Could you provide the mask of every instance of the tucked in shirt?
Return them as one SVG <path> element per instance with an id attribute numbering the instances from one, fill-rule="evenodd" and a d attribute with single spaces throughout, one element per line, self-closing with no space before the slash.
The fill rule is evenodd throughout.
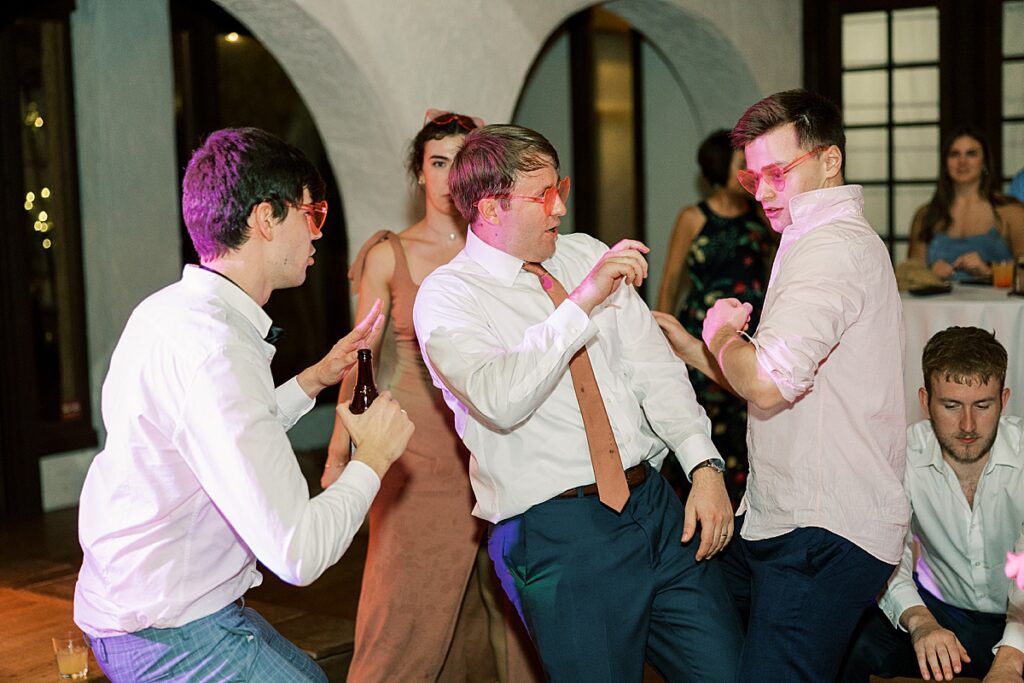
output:
<path id="1" fill-rule="evenodd" d="M 793 223 L 783 232 L 759 325 L 754 340 L 757 361 L 788 403 L 771 411 L 748 405 L 749 479 L 741 510 L 747 512 L 741 534 L 750 541 L 779 536 L 797 528 L 821 527 L 843 537 L 884 562 L 897 564 L 901 554 L 910 511 L 902 488 L 906 429 L 903 386 L 904 337 L 900 300 L 886 247 L 863 216 L 862 187 L 846 185 L 799 194 L 789 202 Z"/>
<path id="2" fill-rule="evenodd" d="M 1000 419 L 996 438 L 989 459 L 980 476 L 971 508 L 953 470 L 943 458 L 931 424 L 927 419 L 908 428 L 907 465 L 904 481 L 912 509 L 910 528 L 898 572 L 891 579 L 879 604 L 894 626 L 899 627 L 899 617 L 907 608 L 924 604 L 913 581 L 912 541 L 915 536 L 921 545 L 917 569 L 922 584 L 944 602 L 959 608 L 995 614 L 1006 613 L 1010 582 L 1003 570 L 1007 552 L 1012 549 L 1024 523 L 1024 419 L 1006 416 Z"/>
<path id="3" fill-rule="evenodd" d="M 294 379 L 275 389 L 269 367 L 275 348 L 263 341 L 272 321 L 253 299 L 229 281 L 213 273 L 187 265 L 181 280 L 148 297 L 134 310 L 115 349 L 102 393 L 102 411 L 107 434 L 106 446 L 90 466 L 80 499 L 79 536 L 84 558 L 75 592 L 75 621 L 84 632 L 100 637 L 133 632 L 149 627 L 176 627 L 216 612 L 261 582 L 256 559 L 289 583 L 308 584 L 339 559 L 357 531 L 380 484 L 374 471 L 354 461 L 327 491 L 311 499 L 285 432 L 314 404 Z"/>
<path id="4" fill-rule="evenodd" d="M 473 514 L 493 523 L 517 515 L 569 488 L 595 482 L 581 414 L 568 369 L 569 360 L 581 347 L 586 346 L 625 468 L 647 461 L 659 469 L 671 446 L 686 473 L 703 460 L 720 458 L 710 439 L 710 424 L 688 381 L 685 365 L 673 355 L 649 310 L 633 288 L 623 284 L 588 316 L 568 298 L 555 308 L 536 276 L 521 269 L 524 262 L 485 243 L 470 230 L 465 249 L 423 281 L 413 309 L 416 332 L 431 375 L 454 414 L 456 430 L 471 452 L 470 475 L 477 502 Z M 608 247 L 588 236 L 575 234 L 558 237 L 556 254 L 542 264 L 570 293 L 586 276 Z"/>

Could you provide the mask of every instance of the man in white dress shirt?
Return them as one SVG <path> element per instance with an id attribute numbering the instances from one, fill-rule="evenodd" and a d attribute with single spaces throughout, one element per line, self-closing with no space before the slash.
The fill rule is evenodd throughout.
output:
<path id="1" fill-rule="evenodd" d="M 742 335 L 751 309 L 735 299 L 719 299 L 706 315 L 702 335 L 726 382 L 748 401 L 750 475 L 740 513 L 744 516 L 740 535 L 726 552 L 724 566 L 740 605 L 750 608 L 739 679 L 818 683 L 835 679 L 850 636 L 861 614 L 874 600 L 900 559 L 909 513 L 902 487 L 905 453 L 902 322 L 900 301 L 887 249 L 864 216 L 862 187 L 843 182 L 845 135 L 841 112 L 827 98 L 802 89 L 773 94 L 750 107 L 732 130 L 733 145 L 745 150 L 746 168 L 738 172 L 740 182 L 762 206 L 773 230 L 782 234 L 758 327 L 749 343 Z"/>
<path id="2" fill-rule="evenodd" d="M 891 578 L 877 608 L 871 607 L 859 627 L 841 680 L 865 683 L 871 674 L 889 677 L 918 675 L 948 681 L 955 675 L 984 677 L 992 665 L 995 646 L 1007 661 L 1015 654 L 1019 677 L 1024 634 L 1005 623 L 1011 582 L 1003 572 L 1006 554 L 1013 548 L 1024 523 L 1024 419 L 1002 415 L 1011 390 L 1005 386 L 1007 352 L 991 333 L 975 327 L 952 327 L 933 335 L 923 350 L 924 387 L 919 389 L 920 403 L 928 418 L 908 428 L 907 468 L 904 481 L 912 509 L 911 523 L 898 573 Z M 913 542 L 916 537 L 921 552 L 917 565 L 913 566 Z"/>
<path id="3" fill-rule="evenodd" d="M 319 391 L 338 382 L 355 362 L 357 348 L 371 343 L 382 327 L 379 305 L 320 361 L 275 389 L 269 368 L 275 349 L 266 339 L 272 322 L 262 308 L 274 290 L 302 285 L 326 216 L 322 179 L 301 152 L 262 130 L 247 128 L 215 131 L 193 155 L 184 178 L 182 212 L 202 265 L 185 267 L 181 280 L 149 296 L 134 310 L 114 351 L 101 397 L 107 444 L 90 466 L 80 500 L 79 535 L 84 557 L 75 592 L 75 621 L 86 635 L 102 669 L 112 682 L 227 680 L 327 681 L 316 663 L 277 633 L 258 613 L 237 603 L 247 590 L 262 583 L 256 559 L 288 583 L 307 585 L 341 557 L 363 520 L 385 472 L 404 449 L 413 427 L 386 392 L 360 417 L 338 407 L 356 446 L 352 461 L 335 483 L 312 499 L 285 432 L 310 410 Z"/>
<path id="4" fill-rule="evenodd" d="M 740 625 L 717 564 L 705 561 L 723 548 L 732 534 L 731 510 L 722 475 L 723 463 L 711 442 L 709 421 L 696 401 L 683 364 L 675 358 L 634 287 L 646 277 L 645 245 L 625 239 L 611 249 L 589 236 L 557 234 L 568 191 L 568 178 L 559 179 L 557 151 L 539 133 L 515 126 L 489 126 L 470 132 L 454 162 L 449 181 L 453 201 L 470 224 L 465 250 L 424 279 L 415 302 L 414 320 L 423 355 L 454 416 L 456 428 L 471 453 L 470 474 L 476 498 L 475 514 L 493 524 L 488 548 L 504 588 L 522 616 L 550 678 L 556 681 L 641 681 L 645 655 L 667 680 L 734 681 L 740 646 Z M 587 395 L 596 398 L 617 478 L 626 497 L 606 506 L 598 456 L 590 453 L 598 439 Z M 685 508 L 657 471 L 671 448 L 694 484 Z M 593 371 L 589 380 L 576 373 L 580 359 L 588 359 Z"/>

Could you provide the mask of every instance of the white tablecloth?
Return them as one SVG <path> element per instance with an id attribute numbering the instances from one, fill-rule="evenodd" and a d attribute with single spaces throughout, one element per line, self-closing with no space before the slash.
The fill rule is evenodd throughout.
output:
<path id="1" fill-rule="evenodd" d="M 997 338 L 1007 350 L 1009 356 L 1006 383 L 1011 392 L 1006 414 L 1024 416 L 1024 297 L 1008 296 L 1006 290 L 986 286 L 954 285 L 953 293 L 924 297 L 902 293 L 903 311 L 906 341 L 905 371 L 904 375 L 908 424 L 924 418 L 918 398 L 918 389 L 923 386 L 921 355 L 925 344 L 933 334 L 950 326 L 973 326 L 994 331 Z"/>

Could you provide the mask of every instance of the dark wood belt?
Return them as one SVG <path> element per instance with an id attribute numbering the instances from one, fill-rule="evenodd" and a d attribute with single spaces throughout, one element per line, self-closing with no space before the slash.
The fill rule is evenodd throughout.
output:
<path id="1" fill-rule="evenodd" d="M 633 489 L 643 483 L 648 478 L 648 468 L 645 463 L 641 463 L 625 470 L 625 477 L 629 489 Z M 556 498 L 566 498 L 597 495 L 598 491 L 596 483 L 589 485 L 574 487 L 567 490 L 553 497 Z"/>

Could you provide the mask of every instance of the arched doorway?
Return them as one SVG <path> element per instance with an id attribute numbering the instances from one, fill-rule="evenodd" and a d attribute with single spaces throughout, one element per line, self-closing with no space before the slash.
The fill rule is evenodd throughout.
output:
<path id="1" fill-rule="evenodd" d="M 661 279 L 662 259 L 678 209 L 699 199 L 696 151 L 701 140 L 714 129 L 732 126 L 745 108 L 762 96 L 745 60 L 721 30 L 703 18 L 663 0 L 616 0 L 577 12 L 553 32 L 535 60 L 517 103 L 514 121 L 547 134 L 560 152 L 563 173 L 574 176 L 574 217 L 562 221 L 567 230 L 583 230 L 609 242 L 627 236 L 643 239 L 652 249 L 646 299 L 652 303 Z"/>
<path id="2" fill-rule="evenodd" d="M 330 209 L 322 237 L 317 243 L 316 267 L 309 269 L 304 286 L 276 292 L 265 309 L 284 330 L 272 367 L 276 382 L 285 381 L 309 365 L 349 329 L 349 300 L 346 282 L 348 255 L 344 206 L 324 144 L 310 111 L 283 68 L 265 46 L 240 22 L 211 0 L 189 0 L 171 4 L 175 76 L 175 105 L 179 174 L 183 173 L 191 153 L 211 131 L 224 127 L 251 126 L 265 129 L 301 149 L 323 174 Z M 182 261 L 195 264 L 198 259 L 182 224 Z M 325 393 L 324 401 L 334 399 Z"/>

